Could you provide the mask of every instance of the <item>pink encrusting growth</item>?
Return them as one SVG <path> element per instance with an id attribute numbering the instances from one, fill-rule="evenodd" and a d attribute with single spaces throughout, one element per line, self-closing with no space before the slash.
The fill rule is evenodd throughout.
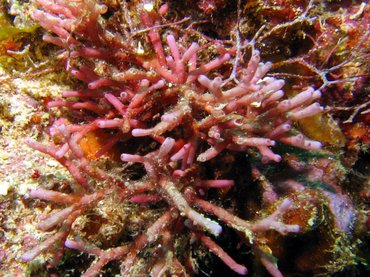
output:
<path id="1" fill-rule="evenodd" d="M 55 121 L 49 133 L 54 138 L 55 144 L 46 146 L 28 139 L 27 144 L 31 147 L 52 156 L 67 168 L 77 183 L 74 193 L 68 194 L 42 189 L 31 190 L 31 197 L 64 204 L 65 208 L 49 216 L 36 226 L 41 230 L 49 230 L 60 226 L 60 231 L 24 254 L 22 259 L 29 262 L 42 252 L 55 252 L 59 255 L 64 246 L 95 255 L 98 260 L 83 275 L 88 276 L 97 275 L 104 265 L 113 260 L 122 260 L 121 273 L 124 277 L 129 275 L 140 252 L 149 244 L 158 243 L 173 244 L 175 232 L 187 230 L 234 271 L 240 274 L 247 274 L 246 267 L 235 262 L 210 236 L 222 236 L 221 222 L 245 237 L 247 242 L 253 245 L 257 234 L 272 230 L 283 234 L 299 232 L 299 226 L 284 224 L 283 215 L 294 206 L 289 199 L 276 200 L 274 212 L 264 218 L 254 221 L 242 219 L 206 199 L 206 192 L 210 189 L 230 189 L 238 185 L 235 180 L 224 178 L 204 178 L 198 169 L 225 151 L 247 152 L 253 149 L 257 150 L 263 163 L 282 161 L 282 157 L 274 152 L 273 148 L 278 142 L 309 150 L 319 150 L 322 143 L 307 139 L 295 129 L 294 122 L 321 112 L 322 108 L 316 101 L 321 93 L 310 87 L 289 99 L 283 93 L 284 81 L 265 76 L 273 64 L 261 62 L 259 51 L 251 47 L 249 62 L 244 62 L 242 57 L 235 57 L 235 51 L 224 46 L 219 41 L 218 56 L 206 61 L 202 59 L 205 49 L 199 43 L 187 41 L 181 32 L 162 32 L 161 28 L 156 28 L 168 7 L 160 7 L 160 12 L 142 7 L 140 28 L 147 29 L 144 34 L 153 49 L 150 58 L 145 57 L 121 36 L 113 36 L 101 26 L 100 16 L 107 8 L 92 1 L 37 0 L 39 7 L 31 17 L 55 35 L 45 35 L 44 40 L 66 49 L 65 55 L 67 70 L 85 85 L 85 89 L 65 91 L 63 95 L 67 100 L 57 99 L 47 104 L 49 108 L 65 107 L 72 110 L 78 110 L 84 116 L 81 122 L 72 123 L 63 118 Z M 88 209 L 97 208 L 98 202 L 114 193 L 122 200 L 142 205 L 155 202 L 166 202 L 168 209 L 130 244 L 115 246 L 105 250 L 90 247 L 88 243 L 66 238 L 74 236 L 73 222 Z M 87 133 L 105 131 L 111 135 L 110 141 L 94 155 L 98 158 L 116 146 L 145 139 L 156 141 L 156 147 L 147 152 L 120 153 L 121 162 L 128 165 L 141 164 L 146 171 L 139 180 L 128 180 L 129 185 L 122 185 L 123 180 L 92 163 L 86 156 L 80 143 Z M 175 256 L 168 260 L 162 252 L 153 263 L 152 272 L 173 271 L 184 274 L 186 270 Z M 95 64 L 100 60 L 109 65 L 110 72 L 120 72 L 100 77 L 97 68 L 80 65 L 78 60 L 87 60 Z M 226 76 L 233 59 L 239 59 L 236 84 Z M 263 256 L 262 263 L 269 266 L 275 265 L 273 272 L 280 272 L 274 262 Z M 55 241 L 63 242 L 59 249 L 53 249 Z M 257 243 L 253 249 L 259 249 Z"/>

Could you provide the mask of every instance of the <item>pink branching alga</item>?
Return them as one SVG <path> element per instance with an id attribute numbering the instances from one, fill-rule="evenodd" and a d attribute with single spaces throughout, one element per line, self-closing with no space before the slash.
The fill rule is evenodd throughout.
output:
<path id="1" fill-rule="evenodd" d="M 148 270 L 154 276 L 161 276 L 165 273 L 178 276 L 185 276 L 192 273 L 191 266 L 175 255 L 174 242 L 177 233 L 187 232 L 192 241 L 196 239 L 234 271 L 243 275 L 249 272 L 245 266 L 238 263 L 218 245 L 213 237 L 222 236 L 224 225 L 236 231 L 251 248 L 272 276 L 282 276 L 272 255 L 265 253 L 258 243 L 258 235 L 271 229 L 283 234 L 300 232 L 300 226 L 284 224 L 283 215 L 293 206 L 290 199 L 272 195 L 272 213 L 258 220 L 245 220 L 207 199 L 207 190 L 227 189 L 238 184 L 232 179 L 204 179 L 200 172 L 204 163 L 213 159 L 224 151 L 247 153 L 255 148 L 263 163 L 280 162 L 282 157 L 273 151 L 273 146 L 280 143 L 308 150 L 320 150 L 321 142 L 309 140 L 294 127 L 294 122 L 321 112 L 323 108 L 316 101 L 321 94 L 310 86 L 290 99 L 283 92 L 284 81 L 266 76 L 273 63 L 260 61 L 260 54 L 251 41 L 228 48 L 222 41 L 212 41 L 213 58 L 205 54 L 207 44 L 190 41 L 192 36 L 163 22 L 168 9 L 166 3 L 157 9 L 149 3 L 139 5 L 140 20 L 135 28 L 129 24 L 132 33 L 108 31 L 101 16 L 108 8 L 93 1 L 37 0 L 38 7 L 32 14 L 33 19 L 49 32 L 42 39 L 64 49 L 61 55 L 70 74 L 85 84 L 83 89 L 63 92 L 63 98 L 48 102 L 48 108 L 63 107 L 79 113 L 80 121 L 73 124 L 65 118 L 58 118 L 50 128 L 50 135 L 55 141 L 47 146 L 32 140 L 26 140 L 29 146 L 53 157 L 68 169 L 76 182 L 75 191 L 69 194 L 40 188 L 30 191 L 30 197 L 63 204 L 64 208 L 44 218 L 36 227 L 43 231 L 56 230 L 54 234 L 22 255 L 23 261 L 31 261 L 43 253 L 53 254 L 52 264 L 57 265 L 62 257 L 64 248 L 74 249 L 96 256 L 96 261 L 85 271 L 84 276 L 96 276 L 109 261 L 121 260 L 121 275 L 134 276 L 132 270 L 142 250 L 154 244 L 161 245 L 158 255 L 149 262 Z M 111 194 L 117 195 L 119 201 L 128 201 L 140 205 L 163 201 L 168 206 L 161 215 L 129 243 L 102 249 L 80 239 L 75 239 L 74 223 L 78 218 Z M 157 147 L 145 153 L 120 153 L 121 164 L 141 164 L 145 171 L 139 179 L 127 180 L 98 167 L 87 157 L 79 142 L 88 134 L 100 130 L 110 134 L 110 140 L 94 155 L 99 159 L 117 146 L 141 141 L 143 137 L 156 143 Z M 249 60 L 239 54 L 238 46 L 250 51 Z"/>

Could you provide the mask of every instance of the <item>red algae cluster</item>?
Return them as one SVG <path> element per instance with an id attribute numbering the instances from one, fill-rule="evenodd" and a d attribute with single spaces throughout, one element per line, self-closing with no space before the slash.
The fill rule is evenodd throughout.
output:
<path id="1" fill-rule="evenodd" d="M 45 144 L 29 139 L 25 140 L 28 146 L 51 156 L 69 171 L 75 182 L 60 190 L 40 187 L 30 191 L 30 198 L 51 202 L 55 210 L 41 218 L 35 227 L 44 232 L 53 231 L 37 244 L 25 247 L 21 260 L 29 262 L 44 254 L 49 257 L 48 265 L 58 268 L 70 251 L 77 251 L 94 256 L 96 260 L 83 267 L 82 276 L 96 276 L 103 272 L 125 276 L 185 276 L 200 275 L 206 271 L 217 276 L 217 269 L 207 265 L 212 258 L 206 253 L 210 252 L 224 263 L 222 270 L 244 275 L 248 273 L 276 276 L 300 272 L 321 273 L 334 273 L 356 263 L 355 258 L 340 256 L 340 252 L 352 253 L 350 236 L 354 233 L 357 216 L 353 200 L 340 185 L 347 174 L 331 152 L 323 151 L 323 145 L 337 143 L 336 147 L 344 145 L 344 136 L 332 118 L 323 114 L 324 108 L 320 102 L 326 87 L 340 83 L 328 77 L 337 68 L 325 71 L 316 67 L 312 52 L 304 57 L 274 62 L 262 61 L 261 54 L 267 42 L 282 31 L 302 22 L 315 23 L 316 17 L 309 14 L 314 2 L 298 1 L 294 9 L 278 0 L 269 11 L 266 1 L 235 1 L 234 40 L 214 39 L 198 30 L 189 18 L 179 19 L 174 16 L 176 4 L 145 1 L 130 3 L 99 3 L 92 1 L 37 0 L 31 17 L 49 32 L 43 35 L 43 40 L 54 45 L 67 72 L 79 82 L 76 89 L 64 91 L 59 98 L 47 102 L 46 107 L 65 111 L 47 129 L 52 142 Z M 261 16 L 270 16 L 274 25 L 266 32 L 262 28 L 248 39 L 242 38 L 243 20 L 241 15 L 247 8 L 259 10 Z M 227 1 L 190 1 L 208 16 L 216 15 L 219 9 L 231 9 Z M 307 83 L 304 74 L 317 74 Z M 328 234 L 310 245 L 322 232 Z M 283 11 L 279 16 L 273 12 L 275 8 Z"/>

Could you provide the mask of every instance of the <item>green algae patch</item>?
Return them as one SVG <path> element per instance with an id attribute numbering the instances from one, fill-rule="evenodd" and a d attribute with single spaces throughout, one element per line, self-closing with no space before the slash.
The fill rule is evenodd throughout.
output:
<path id="1" fill-rule="evenodd" d="M 21 27 L 17 27 L 12 24 L 6 17 L 5 13 L 0 13 L 0 38 L 1 44 L 3 40 L 14 39 L 15 39 L 19 38 L 22 34 L 27 33 L 33 33 L 37 30 L 38 26 L 39 25 L 33 24 L 28 26 L 26 25 Z"/>

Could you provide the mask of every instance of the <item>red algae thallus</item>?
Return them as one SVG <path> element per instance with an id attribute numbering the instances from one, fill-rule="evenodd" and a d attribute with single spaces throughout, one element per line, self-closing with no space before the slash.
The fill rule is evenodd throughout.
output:
<path id="1" fill-rule="evenodd" d="M 237 275 L 282 276 L 298 274 L 327 275 L 365 270 L 362 239 L 366 229 L 367 211 L 365 180 L 357 178 L 358 187 L 354 190 L 348 181 L 354 178 L 338 151 L 355 154 L 351 161 L 359 161 L 367 148 L 363 140 L 353 140 L 354 126 L 364 126 L 357 120 L 366 117 L 367 104 L 361 91 L 365 72 L 359 57 L 368 55 L 360 47 L 366 44 L 368 30 L 362 42 L 350 42 L 357 52 L 348 54 L 345 50 L 348 45 L 339 40 L 330 52 L 328 31 L 339 23 L 333 19 L 343 14 L 343 25 L 364 21 L 366 6 L 355 4 L 346 12 L 329 3 L 319 5 L 314 1 L 299 1 L 291 5 L 278 1 L 163 1 L 92 1 L 38 0 L 27 6 L 30 17 L 41 26 L 43 43 L 31 49 L 39 51 L 37 63 L 42 67 L 49 64 L 60 78 L 54 78 L 55 83 L 69 85 L 61 92 L 45 93 L 53 89 L 49 86 L 38 88 L 46 94 L 36 99 L 42 105 L 34 105 L 35 112 L 25 127 L 34 131 L 23 141 L 32 149 L 47 155 L 68 170 L 46 175 L 44 164 L 33 167 L 29 175 L 34 185 L 22 199 L 27 216 L 22 222 L 22 247 L 17 259 L 33 276 L 44 269 L 51 274 L 65 274 L 71 271 L 83 276 L 113 275 L 132 276 L 219 276 L 232 272 Z M 339 88 L 347 92 L 356 86 L 359 100 L 347 106 L 330 89 Z M 358 162 L 351 169 L 365 174 L 367 169 Z M 44 61 L 41 53 L 52 56 L 51 61 Z M 41 69 L 33 78 L 49 74 Z M 351 71 L 362 75 L 348 77 Z"/>

